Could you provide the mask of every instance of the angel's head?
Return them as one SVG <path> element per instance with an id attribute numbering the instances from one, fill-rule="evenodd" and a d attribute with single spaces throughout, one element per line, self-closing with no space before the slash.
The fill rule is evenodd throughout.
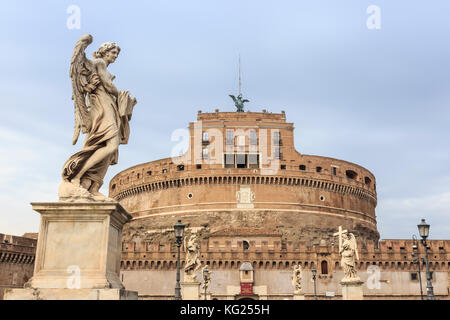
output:
<path id="1" fill-rule="evenodd" d="M 120 52 L 120 48 L 116 43 L 112 42 L 106 42 L 101 45 L 98 50 L 93 53 L 94 58 L 100 58 L 104 60 L 108 64 L 113 63 L 116 59 L 118 56 Z"/>

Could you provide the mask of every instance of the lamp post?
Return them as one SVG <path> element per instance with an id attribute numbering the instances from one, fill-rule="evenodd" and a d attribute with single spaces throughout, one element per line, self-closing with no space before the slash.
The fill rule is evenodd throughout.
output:
<path id="1" fill-rule="evenodd" d="M 181 220 L 178 220 L 177 224 L 174 225 L 174 233 L 176 238 L 177 248 L 178 253 L 177 254 L 177 268 L 176 277 L 175 296 L 175 300 L 182 300 L 181 296 L 180 275 L 180 249 L 182 242 L 184 230 L 185 226 L 181 223 Z"/>
<path id="2" fill-rule="evenodd" d="M 314 299 L 317 300 L 316 289 L 316 275 L 317 271 L 314 266 L 313 269 L 310 271 L 312 271 L 312 275 L 314 284 Z"/>
<path id="3" fill-rule="evenodd" d="M 419 279 L 420 289 L 421 300 L 423 300 L 423 293 L 421 277 L 421 259 L 418 254 L 418 252 L 417 239 L 415 235 L 412 236 L 413 246 L 413 251 L 411 254 L 411 255 L 413 259 L 413 263 L 418 264 L 418 275 Z M 416 256 L 417 254 L 417 258 L 415 258 Z"/>
<path id="4" fill-rule="evenodd" d="M 422 219 L 420 224 L 418 225 L 419 233 L 422 238 L 422 244 L 424 245 L 425 251 L 426 274 L 427 278 L 427 300 L 433 300 L 435 299 L 433 291 L 433 287 L 431 283 L 431 274 L 429 270 L 429 266 L 427 248 L 426 238 L 428 237 L 430 225 L 425 222 L 425 219 Z"/>
<path id="5" fill-rule="evenodd" d="M 204 287 L 204 300 L 207 300 L 207 288 L 209 281 L 209 272 L 207 264 L 203 269 L 203 273 Z"/>

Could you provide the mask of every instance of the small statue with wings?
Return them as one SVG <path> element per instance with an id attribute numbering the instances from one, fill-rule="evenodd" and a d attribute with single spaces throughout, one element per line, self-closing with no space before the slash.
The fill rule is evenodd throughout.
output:
<path id="1" fill-rule="evenodd" d="M 70 157 L 64 165 L 62 175 L 63 181 L 59 189 L 59 195 L 60 201 L 113 201 L 101 194 L 99 190 L 103 183 L 103 179 L 109 166 L 117 163 L 118 157 L 118 148 L 120 144 L 127 144 L 130 131 L 129 124 L 134 106 L 137 102 L 135 98 L 131 97 L 128 91 L 119 91 L 113 83 L 115 77 L 108 72 L 107 67 L 115 61 L 119 54 L 120 48 L 116 43 L 110 42 L 103 43 L 98 50 L 93 53 L 94 59 L 87 59 L 84 51 L 94 38 L 89 34 L 85 34 L 77 41 L 72 56 L 70 68 L 70 76 L 72 80 L 75 120 L 75 129 L 72 144 L 76 145 L 80 132 L 86 134 L 82 149 Z"/>
<path id="2" fill-rule="evenodd" d="M 340 246 L 339 251 L 342 257 L 341 260 L 341 266 L 344 272 L 344 279 L 342 279 L 343 282 L 348 281 L 358 281 L 360 280 L 357 274 L 355 260 L 359 260 L 357 245 L 356 239 L 353 233 L 342 233 L 342 240 L 340 240 Z"/>
<path id="3" fill-rule="evenodd" d="M 233 100 L 237 109 L 237 112 L 244 112 L 244 103 L 249 102 L 250 101 L 246 99 L 242 99 L 242 94 L 239 94 L 237 98 L 233 95 L 229 95 Z"/>

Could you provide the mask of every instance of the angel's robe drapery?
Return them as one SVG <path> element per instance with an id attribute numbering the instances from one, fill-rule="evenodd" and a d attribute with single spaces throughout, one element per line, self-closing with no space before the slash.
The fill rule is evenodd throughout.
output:
<path id="1" fill-rule="evenodd" d="M 350 240 L 345 240 L 343 244 L 342 245 L 343 250 L 342 253 L 341 266 L 343 269 L 346 278 L 351 278 L 356 277 L 355 260 L 355 251 L 352 244 Z"/>
<path id="2" fill-rule="evenodd" d="M 88 100 L 89 112 L 92 122 L 91 130 L 86 135 L 82 150 L 76 153 L 69 158 L 64 165 L 62 175 L 64 180 L 69 181 L 75 177 L 89 158 L 99 149 L 106 146 L 107 141 L 118 136 L 120 144 L 127 144 L 130 132 L 129 122 L 135 104 L 135 100 L 131 99 L 128 91 L 120 91 L 117 99 L 106 91 L 103 85 L 99 85 L 93 92 L 88 95 Z M 111 155 L 95 165 L 86 172 L 81 179 L 88 179 L 101 185 L 103 184 L 103 179 L 109 166 L 117 163 L 118 159 L 118 148 Z"/>

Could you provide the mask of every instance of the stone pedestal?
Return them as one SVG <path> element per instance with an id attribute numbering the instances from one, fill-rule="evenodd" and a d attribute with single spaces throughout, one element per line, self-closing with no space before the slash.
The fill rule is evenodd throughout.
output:
<path id="1" fill-rule="evenodd" d="M 5 299 L 36 299 L 36 295 L 42 299 L 127 299 L 138 296 L 136 292 L 126 292 L 119 278 L 121 252 L 122 226 L 132 218 L 119 203 L 111 202 L 90 202 L 84 203 L 62 202 L 54 203 L 32 203 L 33 209 L 41 214 L 41 218 L 33 277 L 25 285 L 25 289 L 14 289 L 5 294 Z"/>
<path id="2" fill-rule="evenodd" d="M 185 300 L 199 300 L 201 295 L 200 294 L 200 282 L 183 282 L 182 284 L 181 282 L 182 292 L 182 299 Z"/>
<path id="3" fill-rule="evenodd" d="M 344 280 L 340 282 L 340 283 L 342 287 L 342 294 L 343 300 L 363 300 L 363 282 L 358 279 L 356 280 L 344 281 Z"/>
<path id="4" fill-rule="evenodd" d="M 206 296 L 206 300 L 211 300 L 212 298 L 211 293 L 209 292 L 207 292 Z M 200 294 L 200 300 L 205 300 L 205 297 L 204 292 Z"/>
<path id="5" fill-rule="evenodd" d="M 138 296 L 137 292 L 120 289 L 66 289 L 38 289 L 27 288 L 23 289 L 5 289 L 5 300 L 137 300 Z"/>
<path id="6" fill-rule="evenodd" d="M 305 300 L 305 298 L 304 294 L 300 293 L 297 294 L 296 292 L 293 296 L 293 300 Z"/>

